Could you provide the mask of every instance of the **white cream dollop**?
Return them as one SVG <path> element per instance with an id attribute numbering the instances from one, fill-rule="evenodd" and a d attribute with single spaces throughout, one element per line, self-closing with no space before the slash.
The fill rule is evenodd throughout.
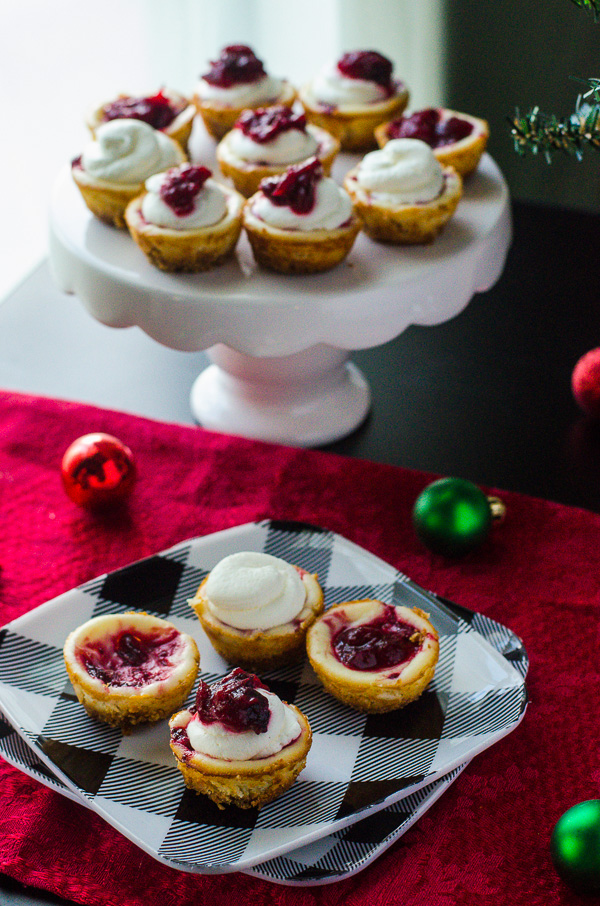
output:
<path id="1" fill-rule="evenodd" d="M 186 727 L 190 742 L 195 751 L 208 756 L 228 760 L 247 760 L 267 757 L 278 752 L 287 745 L 299 737 L 301 731 L 301 727 L 293 711 L 276 694 L 260 689 L 260 693 L 268 699 L 270 711 L 269 723 L 266 732 L 258 733 L 251 729 L 234 733 L 218 722 L 204 723 L 195 715 Z"/>
<path id="2" fill-rule="evenodd" d="M 131 119 L 116 119 L 97 127 L 95 140 L 84 149 L 81 158 L 82 168 L 92 177 L 112 182 L 127 184 L 140 183 L 153 174 L 181 163 L 183 155 L 179 146 L 174 140 L 144 122 Z"/>
<path id="3" fill-rule="evenodd" d="M 144 219 L 149 223 L 162 228 L 184 231 L 203 228 L 214 225 L 222 220 L 227 210 L 227 195 L 223 187 L 211 178 L 206 181 L 194 198 L 193 210 L 189 214 L 179 215 L 168 205 L 164 202 L 160 195 L 160 190 L 163 183 L 168 177 L 168 171 L 150 176 L 145 182 L 146 194 L 142 201 L 141 209 Z"/>
<path id="4" fill-rule="evenodd" d="M 321 104 L 329 105 L 338 108 L 362 106 L 367 105 L 385 100 L 388 95 L 384 87 L 372 81 L 345 77 L 339 69 L 335 61 L 326 65 L 314 78 L 310 84 L 308 89 L 314 100 Z"/>
<path id="5" fill-rule="evenodd" d="M 310 212 L 299 214 L 286 205 L 280 206 L 276 205 L 265 195 L 259 192 L 252 206 L 252 212 L 256 218 L 275 228 L 308 231 L 324 229 L 337 229 L 347 222 L 352 216 L 352 203 L 348 194 L 331 177 L 322 177 L 317 184 L 315 204 Z"/>
<path id="6" fill-rule="evenodd" d="M 295 128 L 289 129 L 282 132 L 270 141 L 261 143 L 255 141 L 240 129 L 236 128 L 231 131 L 227 141 L 230 152 L 239 159 L 251 163 L 262 163 L 276 165 L 296 163 L 314 155 L 318 149 L 318 144 L 317 140 L 307 127 L 306 131 Z"/>
<path id="7" fill-rule="evenodd" d="M 204 79 L 200 79 L 196 87 L 196 95 L 203 101 L 213 102 L 227 107 L 253 107 L 275 101 L 281 95 L 285 81 L 267 74 L 252 82 L 236 84 L 226 88 L 211 84 Z"/>
<path id="8" fill-rule="evenodd" d="M 431 148 L 420 139 L 392 139 L 380 150 L 367 153 L 358 167 L 357 178 L 358 185 L 383 203 L 396 204 L 409 204 L 430 201 L 439 196 L 442 191 L 444 183 L 444 173 Z"/>
<path id="9" fill-rule="evenodd" d="M 306 600 L 306 591 L 300 575 L 294 566 L 279 558 L 259 552 L 238 552 L 222 559 L 210 573 L 203 590 L 208 608 L 214 616 L 222 622 L 235 628 L 264 630 L 289 622 L 301 612 Z"/>

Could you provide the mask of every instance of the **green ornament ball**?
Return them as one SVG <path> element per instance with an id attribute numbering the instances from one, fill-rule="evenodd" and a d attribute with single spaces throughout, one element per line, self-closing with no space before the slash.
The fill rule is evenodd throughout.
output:
<path id="1" fill-rule="evenodd" d="M 600 890 L 600 798 L 584 801 L 570 808 L 560 817 L 553 830 L 551 837 L 551 854 L 556 869 L 565 882 L 578 891 L 588 892 Z"/>
<path id="2" fill-rule="evenodd" d="M 444 478 L 433 482 L 424 489 L 418 497 L 413 508 L 412 517 L 415 530 L 421 541 L 431 552 L 454 558 L 463 556 L 478 547 L 488 535 L 493 522 L 493 514 L 490 500 L 483 491 L 470 481 L 457 478 Z"/>

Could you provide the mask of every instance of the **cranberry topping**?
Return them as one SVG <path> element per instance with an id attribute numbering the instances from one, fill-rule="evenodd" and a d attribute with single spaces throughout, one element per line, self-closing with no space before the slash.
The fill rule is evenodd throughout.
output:
<path id="1" fill-rule="evenodd" d="M 139 666 L 144 663 L 148 656 L 148 647 L 145 641 L 129 632 L 125 632 L 119 637 L 116 648 L 117 653 L 124 663 L 134 666 Z"/>
<path id="2" fill-rule="evenodd" d="M 359 79 L 373 82 L 384 88 L 391 94 L 394 88 L 392 80 L 393 63 L 381 54 L 375 51 L 355 51 L 344 54 L 338 62 L 337 67 L 342 74 L 348 78 Z"/>
<path id="3" fill-rule="evenodd" d="M 171 729 L 171 737 L 174 742 L 188 750 L 188 753 L 191 754 L 193 750 L 189 738 L 186 727 L 175 727 Z"/>
<path id="4" fill-rule="evenodd" d="M 237 121 L 236 126 L 247 136 L 257 143 L 266 143 L 273 140 L 282 133 L 294 129 L 304 132 L 306 128 L 306 118 L 304 112 L 294 112 L 291 108 L 281 105 L 265 108 L 260 108 L 256 110 L 249 109 L 243 112 Z"/>
<path id="5" fill-rule="evenodd" d="M 282 176 L 267 178 L 261 181 L 260 187 L 264 194 L 277 206 L 288 206 L 297 214 L 307 214 L 314 208 L 316 197 L 316 187 L 323 174 L 322 166 L 318 158 L 312 157 L 307 162 L 289 167 Z"/>
<path id="6" fill-rule="evenodd" d="M 89 675 L 95 677 L 107 685 L 118 687 L 139 686 L 165 679 L 169 674 L 173 666 L 173 655 L 180 649 L 180 635 L 175 629 L 158 633 L 143 633 L 131 628 L 107 639 L 86 643 L 81 654 L 81 660 Z"/>
<path id="7" fill-rule="evenodd" d="M 410 138 L 419 139 L 434 147 L 435 141 L 436 127 L 440 119 L 440 115 L 439 111 L 433 108 L 427 108 L 396 120 L 391 123 L 388 128 L 388 134 L 390 138 Z"/>
<path id="8" fill-rule="evenodd" d="M 164 94 L 162 90 L 156 94 L 146 97 L 129 97 L 119 98 L 113 102 L 106 105 L 102 108 L 102 117 L 104 121 L 123 118 L 137 119 L 145 122 L 156 129 L 161 130 L 170 125 L 182 109 L 180 105 L 175 105 L 171 99 Z"/>
<path id="9" fill-rule="evenodd" d="M 212 86 L 223 88 L 228 88 L 234 85 L 250 83 L 258 80 L 266 75 L 262 61 L 258 59 L 250 47 L 243 45 L 229 45 L 223 49 L 218 60 L 210 61 L 211 69 L 201 77 Z"/>
<path id="10" fill-rule="evenodd" d="M 470 135 L 473 130 L 473 125 L 469 121 L 455 117 L 451 117 L 441 121 L 437 129 L 438 145 L 440 146 L 454 143 L 463 139 Z"/>
<path id="11" fill-rule="evenodd" d="M 240 668 L 235 668 L 223 679 L 210 686 L 202 680 L 197 691 L 195 708 L 199 718 L 203 723 L 220 723 L 232 732 L 242 732 L 252 730 L 257 733 L 266 732 L 270 717 L 270 709 L 268 699 L 257 690 L 267 690 L 257 676 L 248 673 Z"/>
<path id="12" fill-rule="evenodd" d="M 347 625 L 336 632 L 332 639 L 332 647 L 337 657 L 346 667 L 356 670 L 381 670 L 401 664 L 412 658 L 421 645 L 421 635 L 414 625 L 400 621 L 393 606 L 387 605 L 383 613 L 370 622 L 356 626 Z"/>
<path id="13" fill-rule="evenodd" d="M 451 144 L 468 136 L 473 130 L 473 125 L 468 121 L 455 116 L 443 120 L 440 109 L 428 108 L 395 120 L 390 124 L 387 131 L 389 138 L 413 138 L 422 140 L 433 148 Z"/>
<path id="14" fill-rule="evenodd" d="M 194 199 L 200 191 L 208 178 L 212 175 L 210 170 L 203 166 L 183 165 L 168 171 L 159 191 L 160 198 L 179 216 L 189 215 L 194 209 Z"/>

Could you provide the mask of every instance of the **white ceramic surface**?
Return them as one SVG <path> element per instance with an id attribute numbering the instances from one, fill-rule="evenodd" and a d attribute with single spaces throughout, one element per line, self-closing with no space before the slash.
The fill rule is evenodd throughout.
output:
<path id="1" fill-rule="evenodd" d="M 191 404 L 196 419 L 209 428 L 277 442 L 308 446 L 335 440 L 353 430 L 365 417 L 371 400 L 365 378 L 347 362 L 351 350 L 369 348 L 391 340 L 412 324 L 436 325 L 458 314 L 476 293 L 489 289 L 501 274 L 512 236 L 508 188 L 497 164 L 486 154 L 477 172 L 468 181 L 457 213 L 442 235 L 430 246 L 401 248 L 377 244 L 361 233 L 346 261 L 328 273 L 301 277 L 277 275 L 256 267 L 246 237 L 241 238 L 234 259 L 209 273 L 194 275 L 165 274 L 151 266 L 126 232 L 108 227 L 90 215 L 66 167 L 57 179 L 50 205 L 50 264 L 57 284 L 64 292 L 75 293 L 96 320 L 113 327 L 137 326 L 161 344 L 182 351 L 208 350 L 213 363 L 193 388 Z M 214 147 L 197 134 L 192 157 L 213 167 Z M 332 173 L 339 181 L 357 160 L 349 155 L 340 155 Z"/>

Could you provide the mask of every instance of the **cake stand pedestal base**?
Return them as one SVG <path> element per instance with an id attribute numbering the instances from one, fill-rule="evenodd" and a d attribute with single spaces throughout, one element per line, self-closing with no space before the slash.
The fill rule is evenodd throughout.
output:
<path id="1" fill-rule="evenodd" d="M 295 446 L 316 446 L 333 442 L 347 435 L 361 424 L 369 411 L 371 399 L 368 383 L 358 368 L 348 360 L 350 352 L 320 343 L 302 352 L 280 357 L 253 357 L 239 353 L 224 345 L 216 345 L 207 351 L 212 364 L 195 380 L 191 393 L 191 407 L 195 419 L 206 429 Z"/>

